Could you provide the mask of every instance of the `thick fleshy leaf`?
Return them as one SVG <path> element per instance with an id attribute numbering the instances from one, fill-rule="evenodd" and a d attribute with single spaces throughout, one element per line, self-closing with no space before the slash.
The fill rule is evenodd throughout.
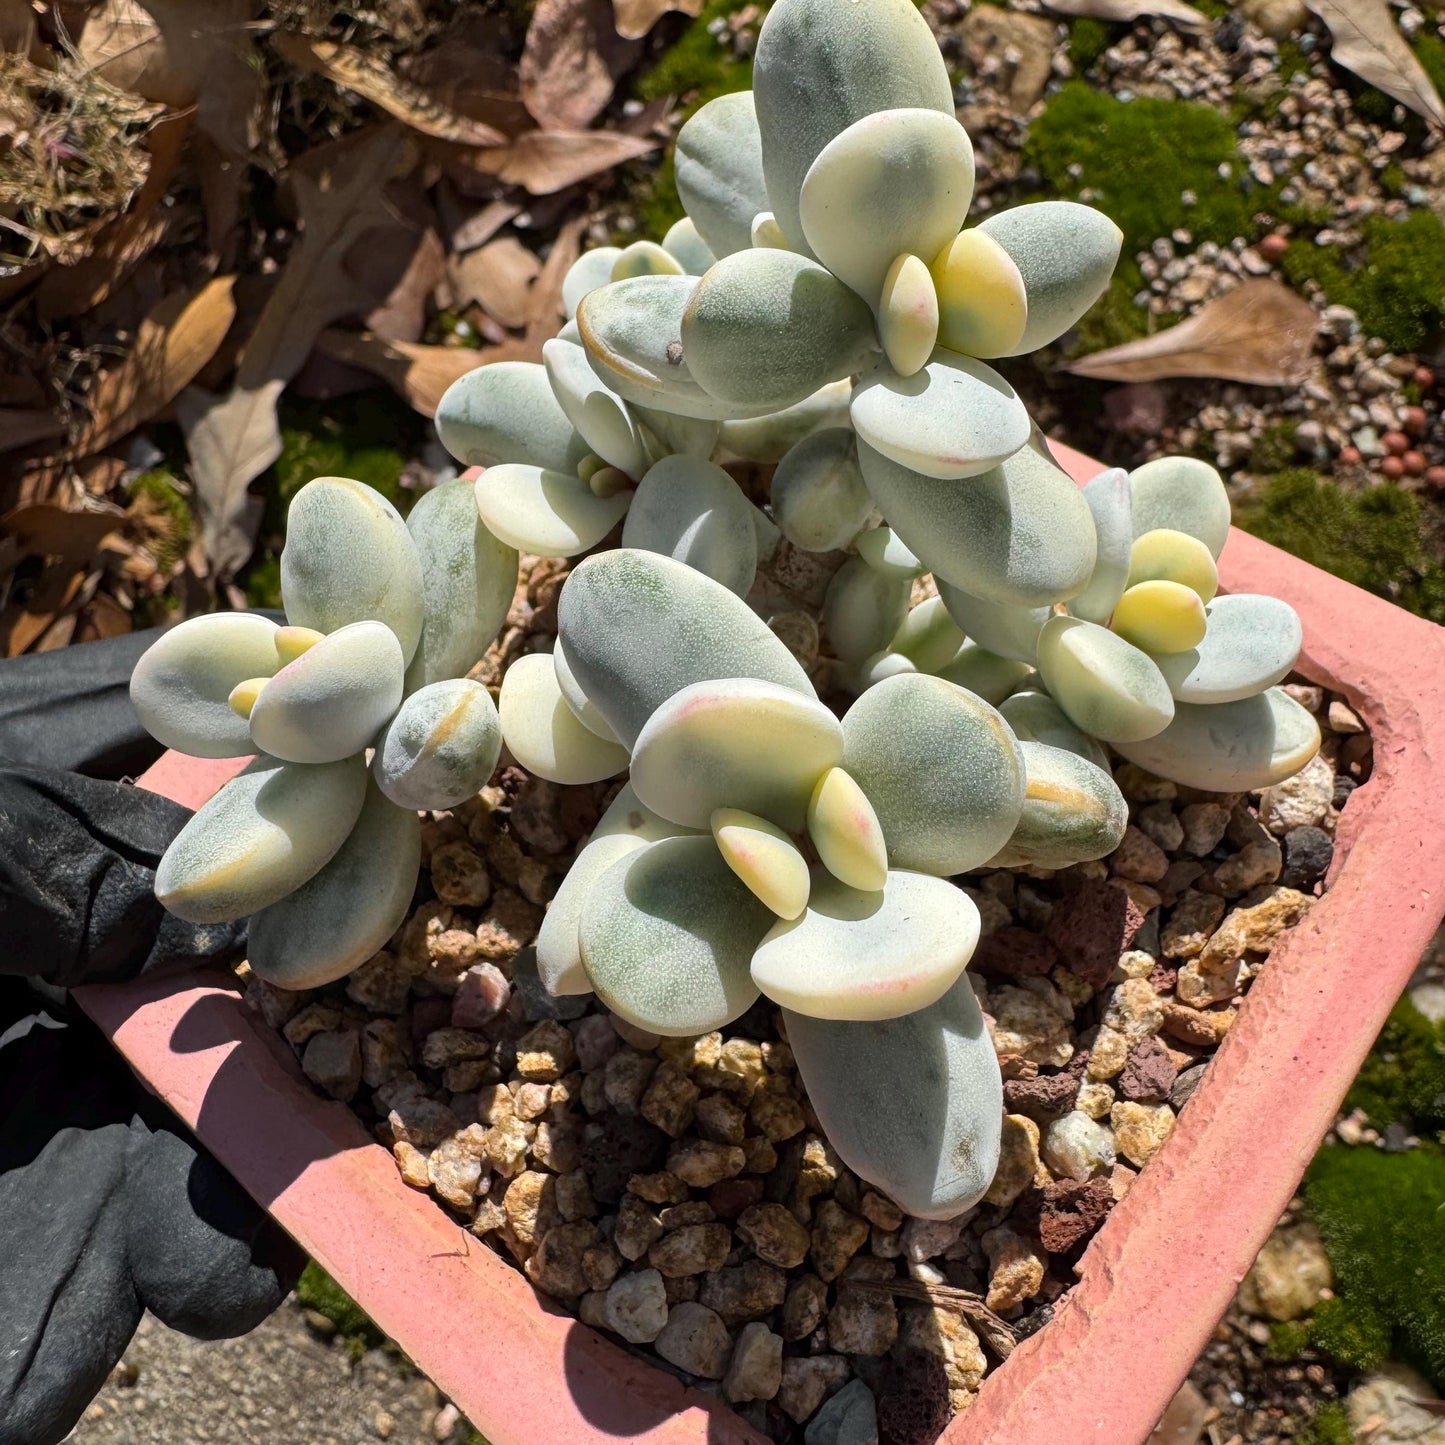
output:
<path id="1" fill-rule="evenodd" d="M 1131 493 L 1126 472 L 1120 468 L 1112 468 L 1091 479 L 1082 490 L 1093 519 L 1096 538 L 1096 561 L 1088 586 L 1069 601 L 1069 612 L 1088 621 L 1105 623 L 1131 577 L 1131 550 L 1134 538 L 1131 510 Z"/>
<path id="2" fill-rule="evenodd" d="M 768 200 L 789 245 L 801 251 L 807 244 L 800 213 L 800 195 L 804 180 L 820 151 L 853 123 L 878 111 L 923 108 L 954 118 L 952 84 L 932 32 L 909 0 L 855 0 L 843 6 L 832 0 L 781 0 L 771 8 L 759 36 L 752 75 Z"/>
<path id="3" fill-rule="evenodd" d="M 1106 772 L 1110 771 L 1108 752 L 1102 744 L 1077 727 L 1047 693 L 1034 689 L 1023 689 L 1014 693 L 999 704 L 1000 711 L 1021 742 L 1033 742 L 1072 752 Z"/>
<path id="4" fill-rule="evenodd" d="M 667 274 L 675 275 L 684 274 L 684 269 L 674 256 L 657 242 L 643 239 L 631 243 L 622 250 L 614 262 L 610 279 L 614 281 L 630 279 L 636 276 Z"/>
<path id="5" fill-rule="evenodd" d="M 931 1006 L 892 1020 L 832 1022 L 785 1010 L 786 1031 L 810 1102 L 830 1143 L 850 1169 L 893 1199 L 912 1217 L 952 1220 L 980 1201 L 997 1171 L 1003 1114 L 1002 1085 L 998 1062 L 969 979 L 964 974 Z"/>
<path id="6" fill-rule="evenodd" d="M 1214 705 L 1178 703 L 1173 722 L 1161 732 L 1145 740 L 1115 745 L 1121 756 L 1158 775 L 1190 787 L 1219 792 L 1244 792 L 1265 788 L 1292 776 L 1307 764 L 1319 749 L 1320 731 L 1314 716 L 1277 687 L 1238 701 Z"/>
<path id="7" fill-rule="evenodd" d="M 1177 701 L 1198 704 L 1221 704 L 1245 699 L 1270 688 L 1287 676 L 1297 660 L 1303 641 L 1301 623 L 1292 606 L 1269 595 L 1232 594 L 1218 597 L 1206 606 L 1207 630 L 1196 648 L 1154 658 Z"/>
<path id="8" fill-rule="evenodd" d="M 1161 579 L 1137 583 L 1129 587 L 1119 599 L 1110 622 L 1111 629 L 1138 647 L 1156 656 L 1180 654 L 1197 646 L 1203 639 L 1206 627 L 1205 608 L 1197 592 L 1181 583 Z"/>
<path id="9" fill-rule="evenodd" d="M 1091 307 L 1108 285 L 1118 258 L 1123 236 L 1118 226 L 1101 212 L 1073 201 L 1044 201 L 1016 207 L 997 213 L 981 223 L 979 229 L 1001 245 L 1022 274 L 1027 300 L 1027 321 L 1021 337 L 1007 355 L 1018 355 L 1036 350 L 1061 336 Z"/>
<path id="10" fill-rule="evenodd" d="M 890 643 L 890 650 L 908 657 L 921 672 L 936 672 L 956 656 L 966 641 L 964 632 L 948 611 L 941 597 L 931 597 L 912 607 Z"/>
<path id="11" fill-rule="evenodd" d="M 420 562 L 410 534 L 395 507 L 374 489 L 345 478 L 322 477 L 307 483 L 297 492 L 288 509 L 286 540 L 280 562 L 281 593 L 288 623 L 329 633 L 355 622 L 378 621 L 391 628 L 401 646 L 404 665 L 410 662 L 419 642 L 423 620 L 423 590 Z"/>
<path id="12" fill-rule="evenodd" d="M 912 659 L 901 653 L 886 649 L 869 656 L 850 670 L 846 676 L 840 679 L 839 684 L 855 694 L 861 693 L 886 678 L 901 674 L 909 674 L 921 671 Z"/>
<path id="13" fill-rule="evenodd" d="M 850 557 L 834 575 L 827 586 L 821 620 L 830 651 L 843 662 L 858 663 L 887 647 L 906 615 L 912 588 L 910 576 L 873 569 L 860 557 Z"/>
<path id="14" fill-rule="evenodd" d="M 818 779 L 809 802 L 807 814 L 807 832 L 825 869 L 836 879 L 851 889 L 873 892 L 883 887 L 887 872 L 887 848 L 876 813 L 857 781 L 841 767 L 832 767 Z"/>
<path id="15" fill-rule="evenodd" d="M 563 473 L 523 464 L 506 464 L 489 468 L 476 479 L 474 490 L 478 512 L 487 529 L 511 547 L 542 557 L 573 557 L 597 545 L 625 515 L 633 494 L 630 488 L 600 497 L 574 473 Z"/>
<path id="16" fill-rule="evenodd" d="M 881 525 L 861 532 L 855 540 L 855 550 L 858 557 L 874 570 L 911 583 L 927 569 L 890 527 Z"/>
<path id="17" fill-rule="evenodd" d="M 435 419 L 438 434 L 447 451 L 465 466 L 488 466 L 504 462 L 520 463 L 571 473 L 589 450 L 556 400 L 543 366 L 533 362 L 501 361 L 472 369 L 450 385 L 438 404 Z M 577 265 L 600 253 L 588 252 Z"/>
<path id="18" fill-rule="evenodd" d="M 374 955 L 404 921 L 415 891 L 420 861 L 420 821 L 415 811 L 395 806 L 374 786 L 369 788 L 356 824 L 336 854 L 298 890 L 251 916 L 248 937 L 248 961 L 252 972 L 274 986 L 290 989 L 314 989 L 342 977 Z"/>
<path id="19" fill-rule="evenodd" d="M 611 742 L 618 742 L 617 736 L 597 707 L 586 695 L 577 681 L 568 659 L 564 642 L 560 636 L 555 641 L 552 655 L 558 683 L 563 699 L 580 722 L 599 737 Z"/>
<path id="20" fill-rule="evenodd" d="M 1103 626 L 1075 618 L 1055 616 L 1046 624 L 1040 636 L 1037 666 L 1046 688 L 1072 722 L 1088 734 L 1115 745 L 1150 737 L 1166 728 L 1174 714 L 1174 704 L 1166 682 L 1153 658 Z"/>
<path id="21" fill-rule="evenodd" d="M 769 210 L 760 212 L 753 217 L 750 230 L 751 245 L 753 249 L 773 249 L 785 251 L 790 249 L 773 213 Z"/>
<path id="22" fill-rule="evenodd" d="M 815 692 L 800 664 L 751 608 L 720 584 L 670 557 L 632 549 L 619 549 L 584 559 L 570 574 L 559 598 L 559 631 L 574 678 L 624 744 L 631 745 L 658 706 L 687 685 L 720 678 L 753 677 L 778 684 L 811 699 Z"/>
<path id="23" fill-rule="evenodd" d="M 679 263 L 686 274 L 700 276 L 718 259 L 701 235 L 696 224 L 690 216 L 684 216 L 670 227 L 664 237 L 662 245 Z"/>
<path id="24" fill-rule="evenodd" d="M 971 641 L 966 643 L 947 664 L 934 670 L 935 674 L 968 690 L 996 707 L 1032 676 L 1032 669 L 1025 663 L 997 655 Z"/>
<path id="25" fill-rule="evenodd" d="M 610 283 L 614 266 L 621 251 L 620 247 L 604 246 L 583 252 L 568 270 L 563 280 L 562 299 L 565 314 L 569 319 L 574 317 L 582 299 L 589 292 Z"/>
<path id="26" fill-rule="evenodd" d="M 901 254 L 930 260 L 957 235 L 966 217 L 974 186 L 974 155 L 968 136 L 952 115 L 931 108 L 878 110 L 854 122 L 828 142 L 809 166 L 799 195 L 799 219 L 809 249 L 829 270 L 873 306 L 878 302 L 888 270 Z"/>
<path id="27" fill-rule="evenodd" d="M 955 983 L 973 954 L 980 932 L 980 912 L 966 893 L 945 880 L 916 872 L 890 871 L 881 890 L 864 892 L 844 885 L 822 869 L 816 869 L 807 910 L 796 920 L 777 922 L 754 953 L 751 968 L 753 980 L 768 998 L 788 1009 L 811 1017 L 835 1020 L 879 1020 L 897 1018 L 933 1004 Z"/>
<path id="28" fill-rule="evenodd" d="M 828 384 L 793 406 L 749 419 L 722 421 L 717 441 L 724 454 L 765 464 L 779 463 L 790 450 L 806 437 L 827 428 L 851 428 L 849 413 L 852 385 L 850 378 Z"/>
<path id="29" fill-rule="evenodd" d="M 591 783 L 616 775 L 627 768 L 627 751 L 619 744 L 600 737 L 581 723 L 563 698 L 551 655 L 534 652 L 515 659 L 504 675 L 498 705 L 501 732 L 507 748 L 521 766 L 538 777 L 560 784 Z"/>
<path id="30" fill-rule="evenodd" d="M 1231 515 L 1229 497 L 1219 473 L 1207 463 L 1188 456 L 1172 456 L 1151 461 L 1129 473 L 1134 531 L 1136 538 L 1159 528 L 1184 532 L 1205 543 L 1217 559 L 1228 537 Z"/>
<path id="31" fill-rule="evenodd" d="M 744 677 L 702 682 L 683 688 L 660 705 L 641 730 L 632 752 L 631 783 L 639 798 L 661 816 L 684 827 L 706 828 L 717 808 L 738 808 L 756 814 L 794 833 L 803 827 L 808 803 L 819 777 L 843 758 L 843 730 L 832 713 L 819 702 L 785 686 Z"/>
<path id="32" fill-rule="evenodd" d="M 1033 741 L 1022 742 L 1027 778 L 1025 800 L 1018 824 L 1006 847 L 990 862 L 992 867 L 1031 867 L 1058 869 L 1105 857 L 1117 847 L 1128 823 L 1128 806 L 1109 773 L 1073 751 Z"/>
<path id="33" fill-rule="evenodd" d="M 187 619 L 161 635 L 142 655 L 133 669 L 129 689 L 131 702 L 147 731 L 162 745 L 196 757 L 240 757 L 255 751 L 246 718 L 238 715 L 227 702 L 233 688 L 247 679 L 270 676 L 281 666 L 275 644 L 276 625 L 267 618 L 245 613 L 219 613 Z"/>
<path id="34" fill-rule="evenodd" d="M 569 420 L 594 453 L 635 479 L 644 469 L 645 446 L 637 422 L 624 401 L 598 379 L 582 347 L 553 338 L 543 344 L 543 361 L 554 395 Z"/>
<path id="35" fill-rule="evenodd" d="M 1145 533 L 1135 540 L 1130 551 L 1128 586 L 1150 580 L 1169 580 L 1191 587 L 1207 605 L 1213 599 L 1218 589 L 1218 574 L 1213 554 L 1205 543 L 1183 532 L 1162 528 Z"/>
<path id="36" fill-rule="evenodd" d="M 422 495 L 413 506 L 406 521 L 421 564 L 424 620 L 421 639 L 405 679 L 409 692 L 444 679 L 463 676 L 480 661 L 505 621 L 516 588 L 519 560 L 517 551 L 490 532 L 480 519 L 473 482 L 458 478 L 441 483 Z"/>
<path id="37" fill-rule="evenodd" d="M 876 350 L 873 317 L 861 298 L 820 265 L 791 251 L 752 249 L 724 257 L 698 281 L 681 319 L 682 354 L 694 380 L 729 407 L 771 411 L 800 402 L 822 386 L 855 373 Z"/>
<path id="38" fill-rule="evenodd" d="M 630 403 L 630 409 L 641 424 L 649 465 L 667 456 L 679 454 L 709 460 L 718 442 L 719 424 L 716 420 L 681 416 Z"/>
<path id="39" fill-rule="evenodd" d="M 862 379 L 854 389 L 849 415 L 861 441 L 895 464 L 932 479 L 977 477 L 1017 453 L 1029 441 L 1031 426 L 1023 403 L 1007 380 L 981 361 L 939 349 L 922 370 L 907 378 L 881 367 Z"/>
<path id="40" fill-rule="evenodd" d="M 1004 845 L 1016 825 L 1023 801 L 1025 779 L 1022 755 L 1011 731 L 995 708 L 950 682 L 923 674 L 903 674 L 884 679 L 857 699 L 842 720 L 845 743 L 843 766 L 856 779 L 874 807 L 888 846 L 889 866 L 949 876 L 980 866 Z"/>
<path id="41" fill-rule="evenodd" d="M 801 915 L 809 899 L 810 877 L 807 861 L 787 833 L 766 819 L 740 809 L 720 808 L 711 817 L 711 832 L 726 863 L 760 901 L 779 918 L 794 919 Z"/>
<path id="42" fill-rule="evenodd" d="M 792 545 L 807 551 L 823 552 L 846 547 L 868 522 L 875 506 L 859 469 L 856 435 L 847 427 L 828 427 L 806 436 L 789 449 L 778 464 L 772 480 L 771 497 L 774 520 Z"/>
<path id="43" fill-rule="evenodd" d="M 729 474 L 709 461 L 684 456 L 666 457 L 650 468 L 637 487 L 622 533 L 622 546 L 665 554 L 707 575 L 741 597 L 750 589 L 757 570 L 757 539 L 752 506 Z"/>
<path id="44" fill-rule="evenodd" d="M 763 174 L 761 145 L 753 93 L 746 90 L 725 94 L 706 103 L 684 124 L 677 136 L 675 156 L 676 181 L 679 198 L 704 242 L 717 258 L 751 247 L 752 217 L 770 207 Z"/>
<path id="45" fill-rule="evenodd" d="M 939 300 L 932 276 L 923 261 L 916 255 L 906 254 L 897 257 L 886 273 L 877 305 L 878 335 L 886 357 L 893 370 L 901 377 L 913 376 L 928 362 L 939 341 Z"/>
<path id="46" fill-rule="evenodd" d="M 272 758 L 259 758 L 205 803 L 175 837 L 162 858 L 156 874 L 155 895 L 169 911 L 190 922 L 204 924 L 239 919 L 279 901 L 315 875 L 339 850 L 360 814 L 366 792 L 367 773 L 360 755 L 334 763 L 315 765 L 286 764 Z"/>
<path id="47" fill-rule="evenodd" d="M 275 648 L 281 666 L 285 666 L 299 657 L 322 640 L 326 635 L 312 628 L 284 625 L 278 627 L 274 635 Z"/>
<path id="48" fill-rule="evenodd" d="M 613 1012 L 638 1027 L 665 1036 L 692 1036 L 719 1028 L 745 1012 L 758 995 L 749 973 L 751 954 L 776 918 L 728 867 L 711 836 L 670 839 L 652 843 L 614 862 L 589 892 L 580 919 L 580 946 L 585 969 L 599 997 Z"/>
<path id="49" fill-rule="evenodd" d="M 954 586 L 945 579 L 935 577 L 939 595 L 949 613 L 970 639 L 997 655 L 1033 664 L 1036 660 L 1039 634 L 1052 613 L 1048 606 L 1029 607 L 988 601 Z"/>
<path id="50" fill-rule="evenodd" d="M 621 788 L 602 816 L 592 833 L 590 841 L 612 836 L 630 836 L 645 842 L 653 842 L 666 838 L 697 834 L 707 830 L 689 829 L 669 822 L 642 803 L 628 781 Z"/>
<path id="51" fill-rule="evenodd" d="M 1017 265 L 1002 246 L 980 227 L 961 232 L 931 260 L 939 313 L 939 345 L 968 356 L 994 358 L 1011 355 L 1025 333 L 1028 311 L 1025 283 Z"/>
<path id="52" fill-rule="evenodd" d="M 600 837 L 595 835 L 572 863 L 548 907 L 536 940 L 538 974 L 548 992 L 559 996 L 591 993 L 593 986 L 582 963 L 579 928 L 583 908 L 601 876 L 618 860 L 645 847 L 649 839 L 630 833 L 620 833 Z"/>
<path id="53" fill-rule="evenodd" d="M 1096 558 L 1094 530 L 1087 503 L 1068 475 L 1030 446 L 1021 447 L 1003 463 L 977 476 L 941 481 L 897 463 L 877 451 L 860 437 L 859 454 L 863 475 L 888 524 L 934 573 L 941 587 L 948 582 L 990 602 L 1028 608 L 1075 596 L 1088 583 Z M 969 624 L 955 614 L 967 633 Z"/>
<path id="54" fill-rule="evenodd" d="M 409 696 L 377 741 L 371 769 L 382 792 L 396 805 L 414 811 L 453 808 L 478 793 L 494 771 L 501 747 L 500 721 L 489 691 L 479 683 L 462 677 L 434 682 Z"/>
<path id="55" fill-rule="evenodd" d="M 390 628 L 379 622 L 357 622 L 330 634 L 278 672 L 266 683 L 249 714 L 250 734 L 257 750 L 288 762 L 317 764 L 334 762 L 362 751 L 397 710 L 402 698 L 404 670 L 400 645 Z"/>

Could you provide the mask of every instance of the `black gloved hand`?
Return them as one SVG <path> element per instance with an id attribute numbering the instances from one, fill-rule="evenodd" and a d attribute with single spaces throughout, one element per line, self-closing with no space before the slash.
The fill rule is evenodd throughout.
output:
<path id="1" fill-rule="evenodd" d="M 67 1001 L 62 989 L 81 982 L 116 981 L 153 968 L 237 957 L 244 945 L 244 925 L 192 926 L 166 914 L 151 894 L 158 859 L 190 813 L 168 800 L 92 774 L 138 772 L 159 753 L 130 709 L 124 690 L 133 663 L 154 633 L 0 663 L 0 1445 L 48 1445 L 68 1432 L 125 1348 L 145 1307 L 173 1327 L 207 1339 L 244 1333 L 264 1319 L 292 1287 L 304 1257 L 165 1107 L 146 1093 L 100 1033 Z"/>

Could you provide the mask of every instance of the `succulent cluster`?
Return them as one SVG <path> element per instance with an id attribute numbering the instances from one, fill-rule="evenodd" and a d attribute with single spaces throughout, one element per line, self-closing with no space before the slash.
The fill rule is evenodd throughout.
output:
<path id="1" fill-rule="evenodd" d="M 198 814 L 165 858 L 157 889 L 172 910 L 199 921 L 253 913 L 251 965 L 273 982 L 300 987 L 340 975 L 378 947 L 401 919 L 416 874 L 416 810 L 451 806 L 487 780 L 503 742 L 518 765 L 563 786 L 630 775 L 552 900 L 536 945 L 540 975 L 553 993 L 593 992 L 635 1027 L 680 1037 L 723 1027 L 764 995 L 778 1005 L 813 1107 L 843 1160 L 917 1216 L 952 1217 L 982 1197 L 996 1168 L 1001 1120 L 1000 1071 L 965 970 L 980 932 L 978 909 L 949 878 L 984 866 L 1056 869 L 1106 856 L 1121 841 L 1128 815 L 1105 749 L 1193 788 L 1246 791 L 1289 777 L 1319 746 L 1315 720 L 1278 688 L 1302 645 L 1294 612 L 1271 597 L 1215 594 L 1230 505 L 1217 473 L 1186 457 L 1105 473 L 1080 490 L 1056 463 L 1012 387 L 986 362 L 1043 346 L 1071 327 L 1108 284 L 1121 234 L 1105 216 L 1077 203 L 1026 204 L 965 230 L 974 162 L 933 37 L 910 0 L 776 0 L 758 37 L 754 89 L 709 102 L 680 131 L 676 180 L 688 213 L 662 240 L 586 252 L 565 277 L 566 325 L 537 363 L 499 362 L 462 377 L 441 401 L 436 424 L 454 456 L 485 471 L 424 496 L 407 523 L 357 483 L 320 478 L 295 499 L 282 571 L 287 628 L 243 616 L 202 618 L 177 628 L 141 660 L 132 691 L 152 732 L 169 745 L 206 756 L 263 755 Z M 496 634 L 517 576 L 517 552 L 568 558 L 595 550 L 621 522 L 621 546 L 582 559 L 561 590 L 554 650 L 520 655 L 505 672 L 496 713 L 484 688 L 462 679 Z M 786 549 L 823 555 L 825 665 L 810 672 L 745 598 Z M 767 512 L 755 505 L 726 466 L 772 469 Z M 818 698 L 817 679 L 856 695 L 841 717 Z M 912 604 L 929 572 L 938 592 Z"/>

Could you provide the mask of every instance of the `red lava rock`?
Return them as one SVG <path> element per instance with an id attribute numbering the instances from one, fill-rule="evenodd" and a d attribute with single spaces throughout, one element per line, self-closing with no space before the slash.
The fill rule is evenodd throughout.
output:
<path id="1" fill-rule="evenodd" d="M 452 1003 L 448 998 L 425 998 L 416 1000 L 412 1006 L 410 1024 L 414 1044 L 419 1050 L 427 1035 L 450 1024 L 452 1019 Z"/>
<path id="2" fill-rule="evenodd" d="M 1419 388 L 1428 391 L 1434 387 L 1436 379 L 1435 373 L 1431 368 L 1422 365 L 1416 367 L 1412 375 L 1412 379 Z"/>
<path id="3" fill-rule="evenodd" d="M 1338 459 L 1341 464 L 1347 466 L 1358 465 L 1362 459 L 1362 455 L 1358 448 L 1351 446 L 1344 446 L 1338 454 Z"/>
<path id="4" fill-rule="evenodd" d="M 1126 1100 L 1136 1102 L 1161 1103 L 1168 1099 L 1177 1075 L 1177 1070 L 1168 1050 L 1156 1037 L 1147 1036 L 1131 1049 L 1118 1081 L 1119 1094 Z"/>
<path id="5" fill-rule="evenodd" d="M 1158 993 L 1163 994 L 1172 991 L 1177 981 L 1178 968 L 1161 963 L 1157 963 L 1149 975 L 1149 981 Z"/>
<path id="6" fill-rule="evenodd" d="M 1427 468 L 1423 478 L 1429 486 L 1436 488 L 1445 488 L 1445 466 L 1437 465 Z"/>
<path id="7" fill-rule="evenodd" d="M 999 929 L 981 939 L 976 948 L 972 961 L 973 968 L 985 974 L 1007 977 L 1046 976 L 1058 960 L 1058 951 L 1048 939 L 1025 928 L 1010 925 Z"/>
<path id="8" fill-rule="evenodd" d="M 1392 430 L 1384 432 L 1380 439 L 1386 453 L 1393 455 L 1401 455 L 1408 449 L 1410 444 L 1409 439 L 1403 431 Z"/>
<path id="9" fill-rule="evenodd" d="M 450 1021 L 453 1027 L 468 1029 L 479 1029 L 496 1017 L 506 1006 L 510 998 L 511 990 L 509 981 L 495 965 L 488 961 L 469 967 L 463 974 L 451 1002 Z"/>
<path id="10" fill-rule="evenodd" d="M 756 1176 L 734 1178 L 722 1181 L 712 1187 L 708 1194 L 708 1203 L 719 1219 L 734 1219 L 749 1207 L 761 1200 L 764 1188 L 763 1180 Z"/>
<path id="11" fill-rule="evenodd" d="M 1391 480 L 1400 480 L 1405 474 L 1405 466 L 1401 457 L 1397 455 L 1387 455 L 1380 463 L 1380 471 L 1387 478 Z"/>
<path id="12" fill-rule="evenodd" d="M 1401 428 L 1409 437 L 1418 438 L 1424 435 L 1428 424 L 1428 415 L 1423 407 L 1413 405 L 1404 407 L 1400 410 L 1399 418 Z"/>
<path id="13" fill-rule="evenodd" d="M 1051 1254 L 1067 1253 L 1091 1236 L 1104 1221 L 1116 1201 L 1108 1179 L 1097 1178 L 1086 1181 L 1061 1180 L 1043 1189 L 1043 1205 L 1039 1221 L 1039 1236 L 1044 1249 Z"/>
<path id="14" fill-rule="evenodd" d="M 949 1384 L 942 1356 L 923 1349 L 908 1348 L 898 1352 L 887 1364 L 877 1390 L 877 1420 L 880 1440 L 887 1445 L 933 1445 L 947 1424 L 951 1413 Z"/>
<path id="15" fill-rule="evenodd" d="M 1418 477 L 1424 474 L 1427 464 L 1424 454 L 1414 449 L 1406 451 L 1402 456 L 1401 460 L 1407 475 Z"/>
<path id="16" fill-rule="evenodd" d="M 1094 989 L 1102 988 L 1112 974 L 1121 953 L 1128 947 L 1144 920 L 1144 913 L 1122 888 L 1111 883 L 1087 881 L 1055 905 L 1049 921 L 1047 937 L 1055 946 L 1064 965 Z"/>
<path id="17" fill-rule="evenodd" d="M 1039 1123 L 1048 1124 L 1071 1110 L 1078 1090 L 1078 1079 L 1070 1074 L 1041 1075 L 1032 1079 L 1006 1079 L 1003 1084 L 1003 1094 L 1006 1111 L 1025 1115 Z"/>
<path id="18" fill-rule="evenodd" d="M 1163 428 L 1167 414 L 1167 398 L 1162 388 L 1151 382 L 1122 385 L 1109 390 L 1105 398 L 1105 410 L 1110 423 L 1121 432 L 1157 435 Z"/>
<path id="19" fill-rule="evenodd" d="M 1257 248 L 1258 252 L 1263 259 L 1271 263 L 1276 263 L 1283 258 L 1289 247 L 1289 239 L 1284 235 L 1277 233 L 1273 233 L 1263 238 Z"/>

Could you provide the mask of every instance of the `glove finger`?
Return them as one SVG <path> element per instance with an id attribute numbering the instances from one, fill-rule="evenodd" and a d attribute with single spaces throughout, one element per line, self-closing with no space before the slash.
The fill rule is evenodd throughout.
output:
<path id="1" fill-rule="evenodd" d="M 48 1445 L 65 1437 L 123 1352 L 143 1313 L 130 1277 L 123 1220 L 116 1204 L 123 1190 L 129 1128 L 123 1121 L 94 1128 L 66 1126 L 42 1138 L 39 1126 L 18 1140 L 7 1127 L 0 1173 L 0 1214 L 7 1242 L 0 1259 L 0 1445 Z"/>
<path id="2" fill-rule="evenodd" d="M 0 973 L 32 974 L 62 986 L 121 980 L 169 962 L 191 963 L 237 956 L 244 942 L 244 924 L 191 925 L 166 912 L 153 896 L 154 874 L 163 851 L 191 814 L 166 798 L 132 787 L 44 769 L 0 766 Z"/>
<path id="3" fill-rule="evenodd" d="M 295 1286 L 306 1256 L 245 1193 L 225 1169 L 175 1124 L 151 1128 L 139 1117 L 132 1123 L 127 1180 L 122 1201 L 130 1272 L 141 1301 L 167 1325 L 198 1338 L 215 1339 L 246 1333 L 266 1318 Z"/>

